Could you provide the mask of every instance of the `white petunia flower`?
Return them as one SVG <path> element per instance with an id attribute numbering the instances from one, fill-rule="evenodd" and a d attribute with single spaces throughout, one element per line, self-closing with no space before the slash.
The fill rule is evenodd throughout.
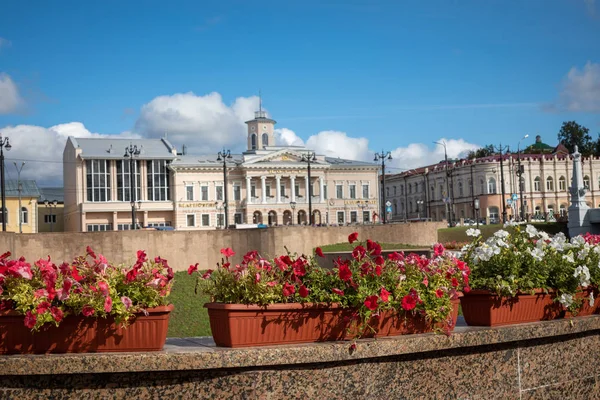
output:
<path id="1" fill-rule="evenodd" d="M 527 225 L 526 228 L 526 232 L 529 236 L 531 238 L 535 237 L 538 235 L 538 231 L 537 230 L 534 226 L 530 225 Z"/>
<path id="2" fill-rule="evenodd" d="M 481 231 L 478 229 L 471 228 L 466 231 L 466 235 L 470 237 L 477 237 L 481 235 Z"/>
<path id="3" fill-rule="evenodd" d="M 544 231 L 539 231 L 538 233 L 539 237 L 543 240 L 550 240 L 550 237 L 548 233 Z"/>
<path id="4" fill-rule="evenodd" d="M 571 244 L 575 245 L 582 246 L 585 244 L 585 239 L 582 237 L 584 236 L 578 235 L 580 236 L 576 236 L 571 239 Z"/>
<path id="5" fill-rule="evenodd" d="M 528 251 L 534 259 L 541 262 L 545 254 L 544 251 L 539 248 L 536 248 L 532 249 L 528 249 Z"/>
<path id="6" fill-rule="evenodd" d="M 559 301 L 564 307 L 568 308 L 573 302 L 573 296 L 569 294 L 563 294 L 559 297 Z"/>
<path id="7" fill-rule="evenodd" d="M 572 253 L 568 253 L 568 254 L 562 256 L 562 258 L 570 263 L 574 263 L 575 261 L 573 256 Z"/>
<path id="8" fill-rule="evenodd" d="M 589 296 L 588 299 L 589 305 L 592 306 L 594 305 L 595 300 L 593 291 L 591 291 Z"/>
<path id="9" fill-rule="evenodd" d="M 504 230 L 499 230 L 495 232 L 494 235 L 497 238 L 501 238 L 501 239 L 505 238 L 509 236 L 509 232 L 508 232 Z"/>
<path id="10" fill-rule="evenodd" d="M 583 265 L 584 266 L 578 266 L 575 270 L 574 274 L 573 275 L 574 277 L 579 279 L 580 286 L 585 287 L 589 286 L 590 284 L 590 274 L 589 270 L 587 266 Z"/>

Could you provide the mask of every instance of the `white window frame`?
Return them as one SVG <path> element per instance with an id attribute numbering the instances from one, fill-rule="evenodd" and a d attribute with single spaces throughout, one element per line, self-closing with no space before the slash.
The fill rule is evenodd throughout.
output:
<path id="1" fill-rule="evenodd" d="M 336 223 L 339 224 L 345 224 L 345 212 L 343 211 L 337 211 L 336 216 Z M 340 215 L 342 215 L 341 222 L 340 221 Z"/>
<path id="2" fill-rule="evenodd" d="M 194 201 L 194 185 L 192 184 L 187 184 L 185 185 L 186 191 L 186 201 Z M 191 192 L 190 194 L 190 190 L 191 188 Z"/>
<path id="3" fill-rule="evenodd" d="M 196 214 L 186 214 L 186 227 L 196 227 Z M 191 226 L 190 223 L 189 218 L 190 216 L 193 217 L 193 223 Z"/>
<path id="4" fill-rule="evenodd" d="M 342 184 L 336 184 L 336 199 L 343 199 L 344 197 L 344 185 Z M 340 191 L 338 189 L 339 188 L 341 188 L 341 194 Z"/>
<path id="5" fill-rule="evenodd" d="M 209 185 L 204 183 L 202 184 L 200 184 L 200 201 L 208 201 L 209 199 Z M 206 195 L 206 196 L 203 195 L 207 194 Z M 204 191 L 205 188 L 205 193 Z"/>
<path id="6" fill-rule="evenodd" d="M 224 199 L 224 191 L 223 184 L 216 184 L 215 187 L 215 200 L 218 201 L 223 201 Z M 221 198 L 219 198 L 219 188 L 221 188 Z"/>
<path id="7" fill-rule="evenodd" d="M 210 218 L 210 214 L 206 213 L 202 213 L 204 214 L 201 214 L 201 226 L 205 227 L 210 226 L 211 221 Z M 204 223 L 204 218 L 207 217 L 207 224 Z"/>
<path id="8" fill-rule="evenodd" d="M 367 184 L 362 184 L 362 198 L 367 199 L 369 198 L 370 192 L 370 186 L 367 182 Z M 365 187 L 366 189 L 366 197 L 365 194 Z"/>

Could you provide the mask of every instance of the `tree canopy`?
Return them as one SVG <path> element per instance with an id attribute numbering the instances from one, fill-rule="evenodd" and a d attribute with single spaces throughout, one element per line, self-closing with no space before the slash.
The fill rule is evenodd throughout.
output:
<path id="1" fill-rule="evenodd" d="M 592 139 L 592 137 L 589 133 L 589 129 L 581 125 L 574 121 L 568 121 L 563 123 L 558 134 L 558 141 L 564 145 L 569 151 L 569 153 L 573 153 L 576 145 L 577 145 L 580 153 L 585 156 L 589 156 L 593 154 L 598 155 L 600 137 L 595 143 Z"/>

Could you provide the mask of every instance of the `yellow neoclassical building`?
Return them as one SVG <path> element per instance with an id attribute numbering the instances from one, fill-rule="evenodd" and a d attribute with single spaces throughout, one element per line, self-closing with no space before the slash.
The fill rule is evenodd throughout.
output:
<path id="1" fill-rule="evenodd" d="M 41 196 L 35 180 L 21 180 L 20 183 L 16 180 L 6 180 L 5 185 L 5 191 L 6 203 L 5 207 L 6 223 L 6 231 L 12 232 L 33 233 L 37 233 L 37 218 L 36 214 L 38 198 Z M 4 216 L 0 211 L 0 225 Z"/>

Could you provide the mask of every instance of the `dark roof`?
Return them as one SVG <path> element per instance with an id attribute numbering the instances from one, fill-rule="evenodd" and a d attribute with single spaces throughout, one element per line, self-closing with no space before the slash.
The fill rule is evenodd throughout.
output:
<path id="1" fill-rule="evenodd" d="M 175 148 L 165 138 L 157 139 L 129 139 L 112 137 L 94 138 L 82 138 L 68 137 L 75 147 L 82 149 L 81 156 L 84 159 L 124 159 L 125 148 L 132 144 L 136 146 L 140 150 L 139 159 L 173 159 L 177 157 L 174 153 Z"/>
<path id="2" fill-rule="evenodd" d="M 50 202 L 55 200 L 59 203 L 64 203 L 64 187 L 46 187 L 44 188 L 39 188 L 40 194 L 38 201 L 42 203 L 46 200 Z"/>
<path id="3" fill-rule="evenodd" d="M 33 197 L 37 198 L 41 195 L 37 186 L 36 181 L 32 180 L 21 180 L 21 193 L 20 193 L 22 197 Z M 19 197 L 19 189 L 17 180 L 5 180 L 5 191 L 6 197 Z"/>

